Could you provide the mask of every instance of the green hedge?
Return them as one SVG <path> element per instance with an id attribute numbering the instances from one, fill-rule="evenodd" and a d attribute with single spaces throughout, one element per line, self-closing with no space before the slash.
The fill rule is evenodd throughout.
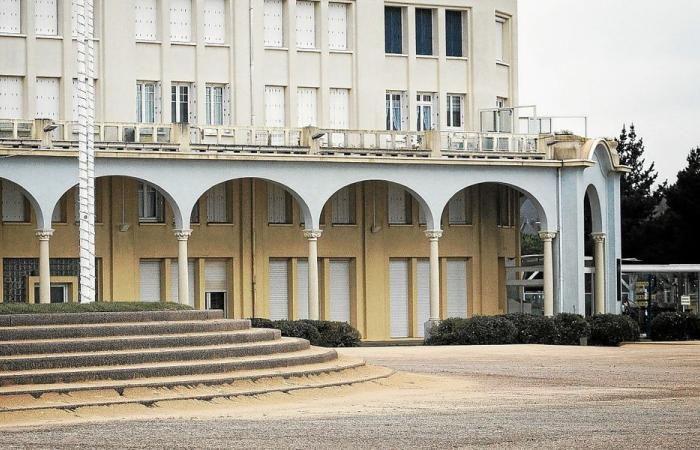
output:
<path id="1" fill-rule="evenodd" d="M 268 319 L 258 318 L 251 318 L 251 325 L 256 328 L 272 328 L 279 329 L 284 337 L 296 337 L 309 340 L 312 345 L 324 347 L 356 347 L 360 345 L 361 341 L 361 336 L 358 330 L 345 322 L 302 320 L 293 321 L 285 320 L 272 321 Z"/>
<path id="2" fill-rule="evenodd" d="M 556 331 L 556 335 L 553 343 L 559 345 L 580 345 L 581 339 L 590 337 L 590 327 L 585 318 L 577 314 L 567 313 L 561 313 L 556 315 L 552 318 Z"/>
<path id="3" fill-rule="evenodd" d="M 454 318 L 443 321 L 437 327 L 425 341 L 426 345 L 499 345 L 516 343 L 518 331 L 514 324 L 509 320 L 502 316 L 476 316 L 470 319 L 464 319 Z"/>
<path id="4" fill-rule="evenodd" d="M 700 339 L 700 318 L 697 314 L 682 312 L 664 312 L 654 317 L 651 323 L 650 338 L 655 341 L 671 341 L 694 340 Z"/>
<path id="5" fill-rule="evenodd" d="M 556 341 L 557 331 L 554 323 L 551 318 L 529 314 L 518 313 L 514 313 L 503 316 L 514 324 L 517 330 L 516 339 L 516 343 L 525 344 L 552 344 Z"/>
<path id="6" fill-rule="evenodd" d="M 154 303 L 138 302 L 96 302 L 83 304 L 75 303 L 33 304 L 23 303 L 0 303 L 0 314 L 4 315 L 13 314 L 47 314 L 101 312 L 130 312 L 153 311 L 193 310 L 193 308 L 187 305 L 172 303 L 158 302 Z"/>
<path id="7" fill-rule="evenodd" d="M 625 315 L 607 314 L 599 314 L 591 317 L 587 318 L 590 328 L 590 339 L 589 344 L 599 346 L 616 346 L 623 342 L 638 341 L 640 332 L 637 322 Z"/>

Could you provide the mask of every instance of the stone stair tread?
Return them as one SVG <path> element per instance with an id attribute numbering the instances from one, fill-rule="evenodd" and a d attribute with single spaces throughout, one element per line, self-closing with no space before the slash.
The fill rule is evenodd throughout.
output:
<path id="1" fill-rule="evenodd" d="M 121 322 L 93 323 L 79 324 L 75 323 L 67 324 L 24 325 L 1 327 L 0 330 L 17 330 L 21 331 L 43 329 L 49 328 L 53 330 L 69 329 L 74 328 L 87 328 L 91 329 L 95 328 L 120 327 L 127 327 L 131 326 L 138 327 L 161 326 L 174 326 L 186 324 L 219 323 L 234 322 L 239 322 L 231 319 L 213 319 L 209 320 L 190 320 L 168 321 L 155 321 L 133 322 Z"/>

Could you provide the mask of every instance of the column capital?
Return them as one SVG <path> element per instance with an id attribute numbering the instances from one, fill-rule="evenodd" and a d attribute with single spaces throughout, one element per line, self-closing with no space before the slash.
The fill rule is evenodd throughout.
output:
<path id="1" fill-rule="evenodd" d="M 49 241 L 55 231 L 52 229 L 37 229 L 36 231 L 35 229 L 35 234 L 39 239 L 41 241 Z"/>
<path id="2" fill-rule="evenodd" d="M 439 240 L 442 236 L 444 231 L 440 230 L 427 230 L 426 229 L 425 234 L 429 240 L 433 241 L 434 240 Z"/>
<path id="3" fill-rule="evenodd" d="M 547 242 L 551 242 L 557 236 L 557 232 L 555 231 L 540 231 L 539 234 L 540 239 Z"/>
<path id="4" fill-rule="evenodd" d="M 602 232 L 594 232 L 596 233 L 591 233 L 591 236 L 595 243 L 604 243 L 606 239 L 606 233 Z"/>
<path id="5" fill-rule="evenodd" d="M 173 230 L 173 232 L 175 236 L 178 241 L 187 241 L 191 235 L 192 231 L 191 229 L 175 229 L 177 230 Z"/>
<path id="6" fill-rule="evenodd" d="M 303 230 L 304 237 L 309 240 L 316 240 L 321 237 L 322 233 L 322 230 L 304 229 L 306 230 Z"/>

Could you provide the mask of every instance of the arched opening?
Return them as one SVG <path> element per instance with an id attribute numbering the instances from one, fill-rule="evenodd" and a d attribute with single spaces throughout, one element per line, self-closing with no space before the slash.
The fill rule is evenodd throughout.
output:
<path id="1" fill-rule="evenodd" d="M 584 260 L 583 264 L 584 276 L 584 305 L 582 313 L 586 316 L 590 316 L 598 312 L 597 309 L 602 309 L 600 305 L 596 306 L 596 272 L 598 269 L 596 262 L 596 236 L 603 232 L 602 214 L 599 195 L 594 185 L 589 185 L 586 190 L 583 201 L 584 223 L 583 231 L 584 233 Z"/>

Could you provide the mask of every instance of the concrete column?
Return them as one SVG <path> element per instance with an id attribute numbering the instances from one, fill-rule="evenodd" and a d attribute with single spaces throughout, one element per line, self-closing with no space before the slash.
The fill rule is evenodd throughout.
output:
<path id="1" fill-rule="evenodd" d="M 50 276 L 50 263 L 49 242 L 54 230 L 52 229 L 40 229 L 36 231 L 36 235 L 39 239 L 40 249 L 39 276 L 39 289 L 40 293 L 39 298 L 39 303 L 50 303 L 50 289 L 51 285 Z"/>
<path id="2" fill-rule="evenodd" d="M 174 234 L 178 241 L 178 303 L 183 304 L 189 304 L 189 291 L 188 268 L 188 240 L 191 234 L 192 230 L 174 230 Z"/>
<path id="3" fill-rule="evenodd" d="M 430 257 L 429 261 L 430 269 L 430 314 L 428 322 L 424 324 L 425 330 L 425 336 L 430 336 L 430 331 L 440 320 L 440 274 L 439 251 L 439 240 L 443 234 L 442 230 L 428 230 L 425 232 L 430 242 Z"/>
<path id="4" fill-rule="evenodd" d="M 594 253 L 595 275 L 594 289 L 595 307 L 594 314 L 605 314 L 605 292 L 606 288 L 605 283 L 605 273 L 606 269 L 605 264 L 605 249 L 606 233 L 592 233 L 592 237 L 594 241 Z"/>
<path id="5" fill-rule="evenodd" d="M 540 237 L 543 241 L 544 265 L 544 315 L 548 317 L 553 316 L 554 312 L 554 287 L 553 272 L 552 241 L 556 236 L 556 232 L 545 231 L 540 233 Z"/>
<path id="6" fill-rule="evenodd" d="M 320 320 L 319 288 L 318 265 L 317 258 L 318 260 L 317 242 L 322 234 L 322 230 L 304 230 L 304 237 L 309 241 L 308 268 L 308 315 L 310 320 Z"/>

